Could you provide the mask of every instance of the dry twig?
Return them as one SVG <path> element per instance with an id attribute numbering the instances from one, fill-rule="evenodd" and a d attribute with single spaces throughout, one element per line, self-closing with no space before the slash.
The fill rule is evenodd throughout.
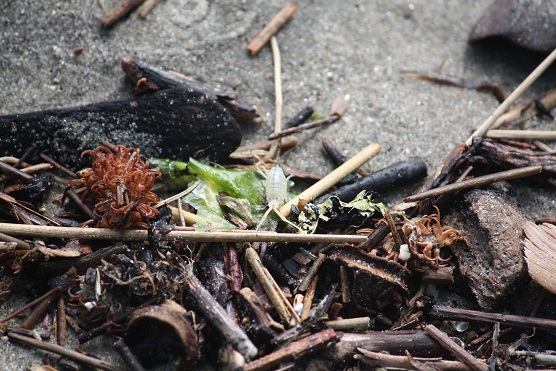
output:
<path id="1" fill-rule="evenodd" d="M 259 33 L 249 44 L 246 49 L 253 55 L 256 55 L 280 29 L 283 26 L 289 21 L 297 10 L 297 7 L 294 3 L 290 2 L 285 5 Z"/>

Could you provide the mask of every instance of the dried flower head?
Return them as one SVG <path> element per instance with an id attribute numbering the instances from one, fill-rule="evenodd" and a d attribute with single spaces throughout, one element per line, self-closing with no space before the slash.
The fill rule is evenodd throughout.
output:
<path id="1" fill-rule="evenodd" d="M 115 229 L 146 228 L 149 221 L 158 216 L 158 210 L 153 207 L 159 200 L 158 196 L 150 191 L 157 178 L 161 178 L 161 173 L 149 168 L 149 162 L 140 157 L 139 148 L 128 148 L 122 145 L 116 145 L 114 151 L 104 146 L 100 146 L 93 150 L 84 151 L 81 156 L 93 155 L 92 167 L 83 170 L 81 178 L 70 182 L 69 186 L 80 184 L 85 186 L 86 190 L 82 197 L 84 201 L 94 206 L 94 213 L 99 219 L 97 226 Z"/>

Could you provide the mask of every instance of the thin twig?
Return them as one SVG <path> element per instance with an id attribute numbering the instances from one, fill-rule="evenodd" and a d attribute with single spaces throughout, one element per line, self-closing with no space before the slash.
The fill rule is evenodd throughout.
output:
<path id="1" fill-rule="evenodd" d="M 363 348 L 358 348 L 357 350 L 362 353 L 363 356 L 355 354 L 354 358 L 360 360 L 364 363 L 370 366 L 399 369 L 416 369 L 407 356 L 402 356 L 392 355 L 382 352 L 375 352 L 367 350 Z M 422 370 L 432 369 L 430 370 L 459 371 L 467 371 L 471 369 L 468 366 L 461 362 L 457 361 L 447 361 L 440 358 L 420 358 L 414 357 L 413 360 L 423 363 Z M 432 366 L 431 368 L 427 368 L 427 366 Z"/>
<path id="2" fill-rule="evenodd" d="M 379 153 L 380 149 L 380 145 L 373 143 L 368 146 L 312 186 L 307 189 L 284 205 L 279 209 L 280 213 L 286 217 L 290 214 L 292 205 L 298 206 L 299 202 L 303 200 L 310 202 L 325 192 L 336 184 L 348 174 L 350 174 Z"/>
<path id="3" fill-rule="evenodd" d="M 439 342 L 439 344 L 447 350 L 451 352 L 454 356 L 467 365 L 472 369 L 478 371 L 486 371 L 489 369 L 487 365 L 474 357 L 470 354 L 463 348 L 456 343 L 448 337 L 448 335 L 431 324 L 427 324 L 429 325 L 425 325 L 424 330 L 432 337 Z"/>
<path id="4" fill-rule="evenodd" d="M 120 339 L 114 343 L 114 347 L 116 350 L 124 360 L 129 368 L 133 371 L 145 371 L 145 368 L 141 364 L 137 358 L 131 351 L 125 343 L 123 339 Z"/>
<path id="5" fill-rule="evenodd" d="M 277 40 L 275 36 L 272 36 L 270 40 L 272 49 L 274 69 L 275 95 L 275 122 L 274 133 L 278 133 L 282 130 L 281 123 L 282 113 L 283 99 L 282 95 L 281 68 L 281 57 L 279 48 Z M 276 141 L 272 143 L 272 144 L 267 155 L 266 154 L 265 159 L 271 159 L 275 158 L 278 152 L 281 143 Z"/>
<path id="6" fill-rule="evenodd" d="M 63 172 L 72 178 L 78 178 L 77 174 L 60 164 L 59 163 L 43 153 L 41 153 L 40 156 L 41 158 L 53 166 L 57 169 Z"/>
<path id="7" fill-rule="evenodd" d="M 336 340 L 337 336 L 334 330 L 328 329 L 306 337 L 277 350 L 269 355 L 260 358 L 249 363 L 244 366 L 243 370 L 248 371 L 258 371 L 276 369 L 279 364 L 290 359 L 297 359 L 306 354 L 316 351 L 331 342 Z"/>
<path id="8" fill-rule="evenodd" d="M 26 182 L 31 182 L 34 178 L 34 177 L 18 169 L 13 166 L 6 163 L 0 161 L 0 170 L 1 170 L 10 174 Z"/>
<path id="9" fill-rule="evenodd" d="M 54 295 L 56 295 L 62 290 L 62 286 L 57 286 L 51 290 L 40 297 L 31 302 L 17 310 L 13 312 L 9 315 L 1 320 L 0 319 L 0 323 L 4 323 L 13 318 L 17 316 L 21 313 L 39 303 Z"/>
<path id="10" fill-rule="evenodd" d="M 102 27 L 106 28 L 110 27 L 116 23 L 137 7 L 142 4 L 145 0 L 121 0 L 121 2 L 113 9 L 109 12 L 105 13 L 101 21 Z"/>
<path id="11" fill-rule="evenodd" d="M 32 165 L 18 169 L 23 173 L 28 174 L 36 173 L 49 170 L 52 169 L 52 165 L 47 163 L 42 163 L 38 164 Z M 13 178 L 14 176 L 10 174 L 2 174 L 4 175 L 0 175 L 0 182 L 4 182 L 5 181 Z"/>
<path id="12" fill-rule="evenodd" d="M 280 29 L 283 26 L 288 22 L 297 10 L 297 6 L 293 3 L 289 2 L 282 8 L 248 45 L 247 49 L 252 55 L 256 55 Z"/>
<path id="13" fill-rule="evenodd" d="M 471 136 L 464 142 L 469 146 L 475 137 L 482 137 L 491 127 L 502 114 L 508 109 L 510 105 L 514 103 L 517 98 L 535 82 L 538 78 L 552 63 L 556 58 L 556 48 L 550 55 L 546 57 L 544 61 L 532 72 L 498 107 L 487 119 L 484 123 L 479 126 Z"/>
<path id="14" fill-rule="evenodd" d="M 536 165 L 515 169 L 509 170 L 470 179 L 436 188 L 414 195 L 404 198 L 404 202 L 412 202 L 442 195 L 448 194 L 467 189 L 476 188 L 504 180 L 511 180 L 530 176 L 538 174 L 542 171 L 543 167 L 542 165 Z"/>
<path id="15" fill-rule="evenodd" d="M 488 138 L 499 139 L 527 140 L 537 140 L 552 141 L 556 141 L 556 131 L 532 130 L 488 130 L 484 136 Z"/>
<path id="16" fill-rule="evenodd" d="M 144 19 L 146 18 L 148 14 L 149 14 L 156 4 L 157 4 L 158 0 L 146 0 L 140 7 L 138 11 L 140 17 Z"/>
<path id="17" fill-rule="evenodd" d="M 296 127 L 293 127 L 279 131 L 269 135 L 268 140 L 275 140 L 281 138 L 298 133 L 302 132 L 302 131 L 316 127 L 321 126 L 332 123 L 338 121 L 341 117 L 337 115 L 334 115 L 327 118 L 320 120 L 312 121 L 308 123 L 303 124 Z"/>
<path id="18" fill-rule="evenodd" d="M 326 255 L 322 253 L 319 253 L 317 259 L 315 259 L 307 273 L 299 285 L 296 291 L 299 292 L 305 292 L 308 288 L 313 279 L 317 274 L 320 267 L 326 258 Z"/>
<path id="19" fill-rule="evenodd" d="M 365 236 L 349 235 L 302 234 L 253 231 L 188 231 L 174 230 L 163 236 L 161 240 L 185 240 L 193 242 L 287 242 L 314 243 L 324 242 L 335 243 L 361 243 L 367 240 Z M 0 232 L 10 235 L 49 238 L 62 238 L 104 240 L 137 241 L 148 241 L 148 230 L 117 230 L 98 228 L 61 227 L 49 226 L 27 225 L 8 223 L 0 223 Z"/>
<path id="20" fill-rule="evenodd" d="M 60 296 L 57 301 L 56 318 L 56 340 L 58 345 L 64 346 L 66 341 L 66 330 L 67 324 L 66 317 L 65 302 L 63 296 Z"/>
<path id="21" fill-rule="evenodd" d="M 263 265 L 256 251 L 251 246 L 245 250 L 245 256 L 247 261 L 250 265 L 257 278 L 261 284 L 267 296 L 280 317 L 285 324 L 290 327 L 294 324 L 292 321 L 292 316 L 278 292 L 277 293 L 276 287 L 273 283 L 272 276 L 268 275 L 266 269 Z"/>
<path id="22" fill-rule="evenodd" d="M 30 346 L 39 349 L 54 353 L 68 358 L 85 365 L 104 370 L 113 371 L 125 371 L 125 369 L 105 361 L 97 359 L 55 344 L 49 343 L 13 333 L 8 333 L 7 335 L 10 340 Z"/>
<path id="23" fill-rule="evenodd" d="M 185 190 L 181 192 L 157 203 L 154 207 L 154 208 L 158 208 L 173 201 L 181 198 L 193 191 L 197 186 L 201 184 L 201 181 L 197 181 L 191 186 Z"/>
<path id="24" fill-rule="evenodd" d="M 538 328 L 552 331 L 556 331 L 556 320 L 523 316 L 515 315 L 493 313 L 489 313 L 478 311 L 464 309 L 435 306 L 430 310 L 430 315 L 435 318 L 447 320 L 466 321 L 472 321 L 490 323 L 494 323 L 498 322 L 504 325 L 523 328 Z"/>
<path id="25" fill-rule="evenodd" d="M 333 329 L 337 331 L 365 331 L 371 329 L 373 325 L 373 322 L 370 317 L 354 317 L 356 318 L 341 319 L 337 320 L 325 321 L 324 324 Z"/>
<path id="26" fill-rule="evenodd" d="M 315 295 L 317 285 L 318 281 L 318 276 L 315 276 L 311 282 L 311 283 L 306 291 L 303 302 L 303 308 L 301 316 L 301 320 L 304 321 L 308 319 L 310 315 L 313 299 Z"/>

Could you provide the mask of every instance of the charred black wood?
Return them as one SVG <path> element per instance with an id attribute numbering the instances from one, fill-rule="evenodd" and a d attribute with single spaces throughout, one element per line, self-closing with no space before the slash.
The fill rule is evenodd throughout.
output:
<path id="1" fill-rule="evenodd" d="M 347 158 L 338 150 L 330 140 L 324 138 L 321 143 L 326 153 L 335 166 L 339 166 L 346 162 Z M 339 185 L 343 185 L 353 183 L 358 179 L 356 173 L 352 173 L 343 178 L 339 183 Z M 367 173 L 363 175 L 368 175 Z"/>
<path id="2" fill-rule="evenodd" d="M 202 93 L 222 106 L 239 122 L 258 122 L 261 118 L 256 106 L 237 102 L 233 94 L 225 94 L 217 92 L 202 84 L 188 77 L 168 72 L 132 57 L 127 57 L 122 59 L 122 68 L 132 82 L 137 84 L 136 93 L 147 91 L 163 90 L 167 89 L 178 88 L 192 89 Z M 143 85 L 147 85 L 145 90 Z"/>
<path id="3" fill-rule="evenodd" d="M 121 101 L 108 101 L 79 107 L 56 109 L 0 117 L 0 155 L 18 156 L 24 154 L 28 147 L 41 140 L 38 151 L 45 152 L 62 164 L 72 167 L 78 164 L 78 154 L 87 149 L 95 148 L 104 140 L 132 147 L 140 147 L 143 155 L 147 157 L 158 156 L 184 160 L 194 156 L 216 161 L 224 159 L 239 146 L 241 139 L 241 131 L 235 120 L 217 103 L 204 93 L 193 89 L 176 88 Z"/>
<path id="4" fill-rule="evenodd" d="M 366 176 L 354 183 L 340 188 L 332 193 L 321 197 L 315 201 L 315 205 L 321 203 L 333 195 L 336 195 L 341 201 L 348 202 L 352 200 L 363 190 L 375 192 L 383 191 L 406 184 L 412 184 L 417 180 L 425 177 L 427 173 L 427 169 L 426 165 L 422 159 L 418 157 L 414 157 L 407 160 L 399 162 L 377 171 Z"/>

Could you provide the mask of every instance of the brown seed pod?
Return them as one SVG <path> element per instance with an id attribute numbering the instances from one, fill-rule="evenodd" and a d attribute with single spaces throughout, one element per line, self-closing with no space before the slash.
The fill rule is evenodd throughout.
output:
<path id="1" fill-rule="evenodd" d="M 194 364 L 198 357 L 198 340 L 195 331 L 184 314 L 185 310 L 174 301 L 167 301 L 173 305 L 155 305 L 145 307 L 134 312 L 131 317 L 126 330 L 125 342 L 144 366 L 149 368 L 159 364 L 171 362 L 180 365 L 175 369 L 186 369 Z"/>

